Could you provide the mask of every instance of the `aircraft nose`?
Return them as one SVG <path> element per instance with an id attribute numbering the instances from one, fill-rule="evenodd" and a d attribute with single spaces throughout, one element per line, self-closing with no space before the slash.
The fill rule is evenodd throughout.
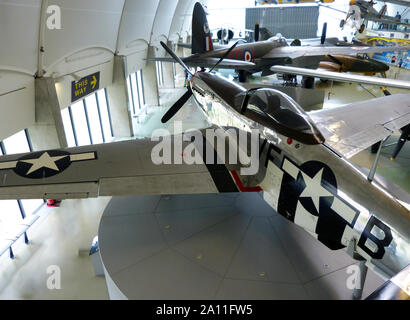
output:
<path id="1" fill-rule="evenodd" d="M 380 72 L 384 72 L 389 70 L 389 66 L 388 65 L 384 63 L 379 61 L 373 60 L 372 62 L 375 68 L 376 69 L 380 71 Z"/>

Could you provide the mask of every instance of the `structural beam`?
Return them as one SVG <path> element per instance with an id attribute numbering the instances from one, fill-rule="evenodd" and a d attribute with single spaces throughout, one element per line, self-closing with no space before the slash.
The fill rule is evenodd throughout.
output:
<path id="1" fill-rule="evenodd" d="M 144 86 L 144 92 L 145 102 L 147 106 L 159 106 L 159 95 L 157 79 L 156 66 L 155 62 L 147 61 L 146 66 L 142 70 L 142 74 Z M 155 57 L 155 51 L 153 46 L 148 46 L 148 52 L 147 57 Z"/>
<path id="2" fill-rule="evenodd" d="M 51 78 L 37 78 L 35 81 L 35 124 L 27 129 L 29 133 L 32 146 L 34 151 L 41 150 L 64 148 L 68 147 L 59 103 L 55 86 L 55 80 Z"/>
<path id="3" fill-rule="evenodd" d="M 115 138 L 124 137 L 133 137 L 133 129 L 131 117 L 131 103 L 129 99 L 127 87 L 127 77 L 125 73 L 126 68 L 125 67 L 126 59 L 122 56 L 114 56 L 113 83 L 107 87 L 107 95 L 109 103 L 109 107 L 112 121 L 113 133 Z"/>

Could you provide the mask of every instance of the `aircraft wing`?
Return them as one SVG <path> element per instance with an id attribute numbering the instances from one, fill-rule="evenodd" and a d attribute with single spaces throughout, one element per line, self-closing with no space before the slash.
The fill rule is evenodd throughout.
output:
<path id="1" fill-rule="evenodd" d="M 271 71 L 281 73 L 285 73 L 308 76 L 321 78 L 322 79 L 326 79 L 345 82 L 353 82 L 365 84 L 377 85 L 385 87 L 392 87 L 404 89 L 410 89 L 410 82 L 408 81 L 376 77 L 342 73 L 335 72 L 317 69 L 316 70 L 312 69 L 276 65 L 271 67 Z"/>
<path id="2" fill-rule="evenodd" d="M 191 43 L 186 43 L 180 42 L 176 45 L 179 47 L 185 48 L 187 49 L 191 49 L 192 47 Z"/>
<path id="3" fill-rule="evenodd" d="M 410 25 L 409 23 L 406 23 L 398 20 L 393 17 L 386 16 L 380 17 L 382 18 L 370 16 L 365 19 L 368 20 L 381 23 L 390 24 L 401 25 L 409 27 Z"/>
<path id="4" fill-rule="evenodd" d="M 150 57 L 152 58 L 148 58 L 144 59 L 147 61 L 154 62 L 156 61 L 161 62 L 170 62 L 175 63 L 175 59 L 174 59 L 171 57 Z"/>
<path id="5" fill-rule="evenodd" d="M 344 157 L 349 158 L 364 149 L 392 134 L 395 131 L 410 123 L 410 94 L 395 94 L 392 95 L 354 103 L 330 109 L 326 109 L 314 111 L 308 113 L 311 118 L 326 139 L 326 143 L 332 147 Z"/>
<path id="6" fill-rule="evenodd" d="M 382 0 L 382 2 L 389 3 L 391 3 L 404 6 L 410 6 L 410 1 L 408 0 Z"/>
<path id="7" fill-rule="evenodd" d="M 219 58 L 199 57 L 187 57 L 180 59 L 189 67 L 195 67 L 212 68 L 219 60 Z M 253 63 L 240 60 L 229 59 L 225 59 L 220 63 L 218 65 L 217 69 L 242 69 L 244 70 L 253 68 L 256 65 Z M 149 61 L 174 62 L 176 61 L 171 57 L 156 57 L 154 58 L 148 58 L 145 60 Z"/>
<path id="8" fill-rule="evenodd" d="M 322 46 L 314 47 L 304 46 L 306 47 L 298 46 L 284 46 L 280 47 L 277 47 L 273 49 L 264 56 L 263 55 L 262 59 L 269 58 L 289 58 L 294 59 L 302 57 L 307 57 L 331 55 L 344 55 L 364 53 L 389 52 L 392 51 L 406 51 L 410 50 L 410 46 L 392 46 L 388 47 L 380 46 L 353 46 L 349 47 L 339 46 Z"/>
<path id="9" fill-rule="evenodd" d="M 401 271 L 395 276 L 386 282 L 379 288 L 366 298 L 366 300 L 410 300 L 410 265 L 409 265 Z"/>
<path id="10" fill-rule="evenodd" d="M 86 198 L 90 197 L 141 194 L 181 194 L 204 193 L 233 192 L 238 191 L 237 186 L 225 165 L 217 164 L 213 165 L 197 164 L 188 165 L 181 159 L 181 164 L 154 164 L 151 155 L 154 147 L 164 140 L 160 137 L 159 141 L 152 141 L 148 139 L 140 139 L 62 149 L 10 155 L 0 157 L 0 199 L 32 199 L 36 198 L 51 199 Z M 172 143 L 172 160 L 175 154 L 184 156 L 183 151 L 188 143 L 183 141 L 181 151 L 175 149 Z M 206 153 L 205 148 L 200 153 L 201 157 Z M 169 136 L 175 139 L 182 136 Z"/>
<path id="11" fill-rule="evenodd" d="M 217 58 L 187 57 L 188 58 L 182 59 L 185 64 L 190 67 L 198 67 L 211 68 L 221 59 Z M 240 60 L 229 59 L 225 59 L 220 63 L 218 64 L 217 69 L 241 69 L 245 70 L 248 69 L 252 69 L 256 65 L 253 63 Z"/>

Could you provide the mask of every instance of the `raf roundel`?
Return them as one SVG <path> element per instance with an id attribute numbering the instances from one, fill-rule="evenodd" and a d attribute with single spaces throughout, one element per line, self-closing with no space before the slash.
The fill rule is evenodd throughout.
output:
<path id="1" fill-rule="evenodd" d="M 203 27 L 205 34 L 208 34 L 210 31 L 209 24 L 206 22 Z"/>
<path id="2" fill-rule="evenodd" d="M 252 61 L 253 58 L 252 55 L 251 51 L 247 50 L 245 50 L 244 53 L 244 61 L 248 62 Z"/>

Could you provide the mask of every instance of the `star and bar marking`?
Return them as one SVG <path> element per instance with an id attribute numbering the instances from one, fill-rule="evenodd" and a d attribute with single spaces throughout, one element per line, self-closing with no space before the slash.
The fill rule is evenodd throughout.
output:
<path id="1" fill-rule="evenodd" d="M 4 162 L 0 162 L 0 170 L 12 169 L 17 174 L 23 177 L 36 179 L 43 178 L 47 178 L 62 172 L 66 170 L 73 162 L 92 160 L 97 160 L 97 153 L 93 151 L 89 152 L 75 154 L 71 154 L 65 151 L 55 150 L 50 150 L 52 151 L 36 152 L 22 157 L 17 160 Z"/>

